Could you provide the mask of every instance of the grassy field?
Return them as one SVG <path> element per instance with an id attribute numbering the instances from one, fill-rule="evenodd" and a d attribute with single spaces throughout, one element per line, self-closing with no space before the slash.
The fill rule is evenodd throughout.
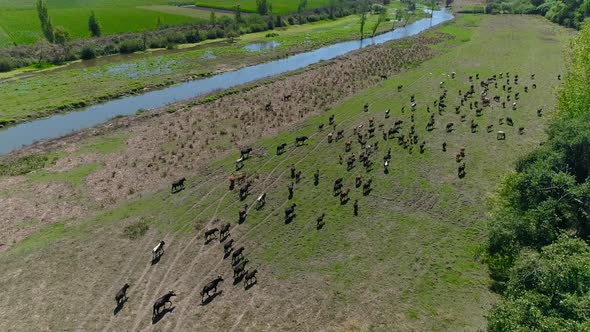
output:
<path id="1" fill-rule="evenodd" d="M 243 1 L 233 0 L 198 0 L 194 3 L 199 6 L 232 10 L 238 4 L 240 4 L 240 8 L 245 11 L 253 12 L 257 12 L 256 0 L 247 0 Z M 283 0 L 281 1 L 272 1 L 272 8 L 274 14 L 282 14 L 296 11 L 300 0 Z M 306 8 L 314 8 L 324 6 L 328 4 L 330 0 L 308 0 Z"/>
<path id="2" fill-rule="evenodd" d="M 443 54 L 354 96 L 322 115 L 275 136 L 258 140 L 243 171 L 254 176 L 252 194 L 242 203 L 227 187 L 237 154 L 211 163 L 205 175 L 189 177 L 187 189 L 173 196 L 167 187 L 84 220 L 69 219 L 50 226 L 1 254 L 0 288 L 8 290 L 0 300 L 1 330 L 113 330 L 288 330 L 473 331 L 485 328 L 485 315 L 495 299 L 489 291 L 486 267 L 477 260 L 478 247 L 485 238 L 485 201 L 503 175 L 511 170 L 515 161 L 542 141 L 544 125 L 555 103 L 553 89 L 558 83 L 556 75 L 563 72 L 563 50 L 571 33 L 540 18 L 517 16 L 463 16 L 438 30 L 456 38 L 438 47 Z M 352 154 L 362 151 L 353 135 L 353 129 L 373 118 L 388 129 L 396 119 L 404 119 L 402 133 L 408 133 L 413 113 L 418 135 L 427 142 L 425 153 L 401 148 L 396 139 L 382 140 L 380 132 L 369 143 L 380 142 L 373 171 L 367 172 L 359 164 L 350 172 L 337 162 L 339 153 L 345 156 L 344 141 L 354 140 Z M 478 73 L 483 79 L 502 72 L 520 75 L 518 108 L 515 112 L 495 102 L 478 118 L 467 104 L 460 110 L 468 119 L 463 123 L 453 107 L 459 104 L 458 89 L 469 89 L 468 76 Z M 203 243 L 203 230 L 220 224 L 218 218 L 232 224 L 231 237 L 245 247 L 250 268 L 258 268 L 258 283 L 246 291 L 240 283 L 232 284 L 230 265 L 219 242 Z M 440 94 L 439 82 L 443 80 L 448 91 L 448 111 L 436 116 L 436 129 L 430 133 L 423 129 L 430 116 L 426 109 Z M 156 324 L 151 324 L 151 303 L 169 289 L 175 290 L 174 307 Z M 225 276 L 221 294 L 202 307 L 199 292 L 204 284 L 219 274 Z M 245 224 L 237 225 L 237 211 L 244 203 L 253 204 L 257 194 L 267 192 L 267 205 L 261 210 L 250 209 Z M 346 131 L 344 140 L 328 143 L 326 136 L 330 129 L 318 130 L 318 124 L 326 124 L 328 116 L 335 113 L 337 129 Z M 121 311 L 113 316 L 114 294 L 126 281 L 131 284 L 129 299 Z M 343 205 L 332 193 L 332 182 L 340 176 L 351 191 L 351 201 Z M 291 202 L 286 198 L 291 163 L 304 173 Z M 94 139 L 84 146 L 92 153 L 114 153 L 122 146 Z M 167 242 L 167 250 L 158 265 L 149 265 L 150 250 L 160 238 Z M 144 236 L 135 240 L 126 239 L 124 228 L 145 221 L 150 227 Z M 355 175 L 373 179 L 372 192 L 366 197 L 354 185 Z M 458 179 L 455 152 L 465 146 L 466 178 Z M 97 164 L 70 169 L 76 185 L 85 186 L 83 179 Z M 393 160 L 388 174 L 382 172 L 382 156 L 391 147 Z M 285 224 L 284 209 L 293 202 L 297 204 L 295 219 Z M 498 118 L 512 116 L 516 126 L 498 126 Z M 275 147 L 282 142 L 289 142 L 286 154 L 275 156 Z M 294 137 L 303 135 L 310 136 L 306 145 L 294 147 Z M 315 218 L 325 212 L 325 227 L 316 230 Z M 360 207 L 359 217 L 352 217 L 352 203 L 358 198 Z M 498 89 L 491 85 L 490 94 L 506 97 L 500 82 Z M 26 176 L 32 182 L 50 180 L 42 174 Z M 409 112 L 410 95 L 416 95 L 417 111 Z M 479 124 L 479 131 L 471 134 L 468 123 L 472 119 Z M 506 141 L 496 141 L 496 129 L 507 132 Z M 319 168 L 321 176 L 319 185 L 314 187 L 312 174 Z M 449 134 L 443 130 L 447 122 L 454 122 L 456 130 Z M 535 72 L 537 89 L 531 89 L 531 74 Z M 546 109 L 544 117 L 535 116 L 538 107 Z M 383 119 L 385 109 L 391 109 L 391 118 Z M 490 134 L 484 128 L 490 123 L 496 125 Z M 525 135 L 516 134 L 519 126 L 525 126 Z M 448 143 L 448 152 L 441 151 L 442 142 Z M 370 103 L 369 112 L 363 112 L 364 103 Z"/>
<path id="3" fill-rule="evenodd" d="M 359 38 L 359 17 L 349 16 L 341 19 L 294 26 L 275 31 L 278 35 L 271 38 L 280 44 L 278 47 L 261 52 L 250 52 L 243 48 L 248 44 L 268 41 L 267 32 L 244 35 L 236 43 L 230 44 L 225 42 L 213 43 L 209 42 L 193 49 L 184 49 L 176 51 L 164 51 L 127 56 L 113 56 L 80 63 L 60 69 L 33 74 L 28 73 L 21 78 L 14 78 L 14 73 L 5 73 L 7 80 L 0 85 L 0 121 L 24 119 L 28 116 L 36 116 L 55 109 L 83 103 L 88 104 L 100 99 L 119 95 L 132 90 L 140 90 L 144 88 L 171 84 L 195 76 L 228 70 L 252 64 L 263 62 L 297 52 L 313 49 L 333 43 L 337 41 Z M 366 26 L 371 27 L 377 17 L 371 16 Z M 391 25 L 382 24 L 379 30 L 391 29 Z M 400 5 L 397 3 L 390 6 L 390 11 Z M 210 59 L 210 55 L 215 55 L 216 59 Z M 0 73 L 0 80 L 4 77 Z"/>
<path id="4" fill-rule="evenodd" d="M 210 21 L 211 10 L 196 8 L 189 8 L 176 6 L 166 5 L 155 5 L 153 6 L 143 6 L 139 8 L 158 12 L 184 16 L 198 18 L 206 21 Z M 222 12 L 217 12 L 216 17 L 224 16 L 229 14 Z"/>
<path id="5" fill-rule="evenodd" d="M 70 33 L 73 38 L 89 37 L 88 24 L 88 19 L 91 10 L 94 10 L 101 23 L 103 35 L 128 32 L 134 32 L 153 29 L 157 27 L 158 16 L 163 25 L 174 25 L 195 22 L 204 22 L 201 18 L 191 15 L 184 15 L 180 12 L 174 13 L 144 9 L 139 7 L 127 7 L 121 8 L 114 7 L 80 8 L 71 8 L 49 9 L 53 24 L 57 26 L 64 26 Z M 14 43 L 21 44 L 33 43 L 42 38 L 41 30 L 36 10 L 32 9 L 6 10 L 0 8 L 0 25 L 6 32 Z"/>

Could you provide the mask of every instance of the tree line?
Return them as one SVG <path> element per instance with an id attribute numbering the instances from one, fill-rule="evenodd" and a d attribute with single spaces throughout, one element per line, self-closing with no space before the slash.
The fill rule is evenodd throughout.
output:
<path id="1" fill-rule="evenodd" d="M 534 14 L 544 16 L 551 21 L 567 27 L 580 29 L 585 18 L 590 16 L 590 0 L 487 0 L 484 12 L 492 14 L 501 13 L 524 14 Z"/>
<path id="2" fill-rule="evenodd" d="M 505 179 L 493 204 L 487 247 L 487 261 L 494 283 L 494 289 L 502 295 L 502 299 L 489 316 L 489 331 L 590 331 L 590 204 L 590 74 L 590 22 L 586 22 L 572 42 L 570 49 L 568 74 L 560 89 L 558 97 L 558 115 L 549 126 L 547 142 L 519 161 L 516 166 L 516 172 Z"/>

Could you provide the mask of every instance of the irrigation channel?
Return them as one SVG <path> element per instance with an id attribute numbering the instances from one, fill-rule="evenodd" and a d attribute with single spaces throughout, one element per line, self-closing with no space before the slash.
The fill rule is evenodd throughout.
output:
<path id="1" fill-rule="evenodd" d="M 60 137 L 76 131 L 98 125 L 118 116 L 132 115 L 141 109 L 154 109 L 176 102 L 193 98 L 219 90 L 222 90 L 299 69 L 325 60 L 329 60 L 361 48 L 407 37 L 418 34 L 434 26 L 450 20 L 454 17 L 451 12 L 444 9 L 433 11 L 432 17 L 419 20 L 406 26 L 368 39 L 343 42 L 273 61 L 256 65 L 198 80 L 190 81 L 162 89 L 122 98 L 84 108 L 78 111 L 62 114 L 58 114 L 45 118 L 23 123 L 0 131 L 0 155 L 5 154 L 36 142 Z"/>

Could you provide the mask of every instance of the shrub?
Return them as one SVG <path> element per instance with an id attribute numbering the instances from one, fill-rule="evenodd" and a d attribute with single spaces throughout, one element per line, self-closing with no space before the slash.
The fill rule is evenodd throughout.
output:
<path id="1" fill-rule="evenodd" d="M 81 59 L 86 60 L 92 59 L 96 57 L 96 52 L 93 46 L 85 45 L 81 51 L 80 56 Z"/>
<path id="2" fill-rule="evenodd" d="M 144 46 L 143 41 L 139 40 L 125 40 L 127 41 L 123 41 L 119 47 L 119 49 L 120 53 L 125 54 L 132 53 L 137 51 L 141 51 L 146 50 Z"/>
<path id="3" fill-rule="evenodd" d="M 139 221 L 125 227 L 124 232 L 125 237 L 126 237 L 133 240 L 137 239 L 143 236 L 149 229 L 149 225 L 144 221 Z"/>
<path id="4" fill-rule="evenodd" d="M 15 68 L 14 60 L 13 62 L 11 59 L 5 58 L 0 58 L 0 72 L 6 72 L 11 70 Z"/>

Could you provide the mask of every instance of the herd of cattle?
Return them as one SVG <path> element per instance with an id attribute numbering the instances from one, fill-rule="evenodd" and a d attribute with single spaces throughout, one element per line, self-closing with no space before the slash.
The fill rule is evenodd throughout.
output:
<path id="1" fill-rule="evenodd" d="M 347 140 L 346 129 L 337 128 L 334 114 L 329 117 L 327 125 L 321 124 L 318 129 L 321 133 L 326 126 L 332 129 L 326 136 L 328 145 L 344 140 L 344 155 L 339 155 L 339 163 L 349 172 L 356 168 L 358 162 L 368 174 L 373 170 L 375 157 L 379 148 L 378 132 L 382 133 L 383 144 L 388 144 L 389 140 L 397 140 L 397 144 L 410 153 L 416 146 L 420 153 L 424 153 L 427 147 L 427 141 L 417 133 L 415 115 L 419 108 L 415 96 L 411 94 L 407 113 L 405 105 L 401 109 L 401 114 L 406 118 L 391 121 L 392 125 L 386 129 L 385 124 L 390 117 L 390 109 L 385 110 L 383 123 L 377 124 L 373 116 L 367 122 L 354 127 Z M 500 107 L 514 112 L 518 110 L 518 102 L 521 96 L 520 92 L 529 93 L 529 85 L 519 84 L 519 76 L 507 72 L 496 74 L 481 80 L 479 73 L 468 77 L 469 86 L 466 91 L 458 90 L 458 98 L 454 98 L 457 104 L 450 107 L 449 94 L 444 81 L 439 84 L 440 93 L 437 99 L 420 105 L 430 116 L 423 135 L 436 129 L 437 115 L 442 116 L 449 108 L 454 108 L 455 114 L 460 115 L 460 121 L 464 123 L 471 112 L 473 117 L 469 125 L 471 133 L 477 133 L 479 125 L 475 119 L 482 116 L 486 108 Z M 223 254 L 224 260 L 231 255 L 231 265 L 235 282 L 244 281 L 244 287 L 247 289 L 256 283 L 257 269 L 245 269 L 250 260 L 244 257 L 245 247 L 234 248 L 234 239 L 230 239 L 231 223 L 225 223 L 218 228 L 207 229 L 204 233 L 205 244 L 217 239 L 223 244 Z M 234 191 L 238 185 L 237 193 L 239 201 L 244 201 L 250 194 L 254 182 L 246 174 L 236 173 L 229 177 L 229 190 Z M 220 275 L 204 286 L 200 294 L 202 303 L 209 303 L 218 293 L 218 286 L 225 279 Z M 334 180 L 332 193 L 344 205 L 349 201 L 351 189 L 343 184 L 345 180 L 341 177 Z M 290 182 L 287 187 L 287 200 L 293 200 L 295 184 L 300 182 L 303 175 L 293 164 L 290 168 Z M 157 317 L 176 294 L 171 290 L 153 303 L 153 320 Z M 466 148 L 461 146 L 455 155 L 458 177 L 463 178 L 466 174 Z M 361 195 L 366 196 L 371 193 L 373 179 L 369 177 L 363 181 L 363 175 L 356 175 L 354 183 L 355 188 L 362 188 Z M 253 150 L 250 146 L 240 150 L 240 158 L 236 160 L 236 172 L 241 170 Z M 165 241 L 160 241 L 152 251 L 152 264 L 156 264 L 164 253 Z M 296 203 L 290 203 L 283 213 L 286 225 L 295 219 Z M 129 284 L 125 284 L 115 295 L 118 309 L 124 304 Z M 390 146 L 382 158 L 383 171 L 387 175 L 392 157 L 392 150 Z M 249 205 L 245 204 L 238 212 L 238 226 L 246 221 Z M 258 211 L 265 206 L 267 193 L 263 192 L 255 199 L 255 207 Z M 184 190 L 186 179 L 182 178 L 172 184 L 172 194 Z M 497 126 L 514 126 L 514 121 L 510 115 L 498 119 Z M 322 213 L 316 220 L 316 227 L 319 231 L 325 224 L 326 213 Z M 300 136 L 295 138 L 294 147 L 301 147 L 310 137 Z M 449 122 L 443 126 L 447 134 L 453 133 L 456 129 L 455 123 Z M 281 143 L 276 148 L 276 156 L 286 153 L 287 143 Z M 313 185 L 318 187 L 320 180 L 320 169 L 313 173 Z M 359 203 L 358 199 L 353 202 L 353 216 L 359 216 Z M 530 89 L 537 89 L 535 74 L 530 74 Z M 506 140 L 506 132 L 499 129 L 496 133 L 497 140 Z M 353 153 L 353 139 L 359 144 L 358 153 Z M 491 123 L 486 126 L 487 133 L 492 133 L 495 125 Z M 525 134 L 525 128 L 522 126 L 517 129 L 520 135 Z M 447 142 L 441 143 L 443 153 L 447 151 Z M 362 112 L 369 112 L 370 104 L 365 104 Z M 537 116 L 542 116 L 543 109 L 536 109 Z M 457 77 L 454 72 L 448 76 L 453 80 Z M 403 85 L 398 85 L 398 92 L 403 91 Z M 522 91 L 515 91 L 522 86 Z"/>

